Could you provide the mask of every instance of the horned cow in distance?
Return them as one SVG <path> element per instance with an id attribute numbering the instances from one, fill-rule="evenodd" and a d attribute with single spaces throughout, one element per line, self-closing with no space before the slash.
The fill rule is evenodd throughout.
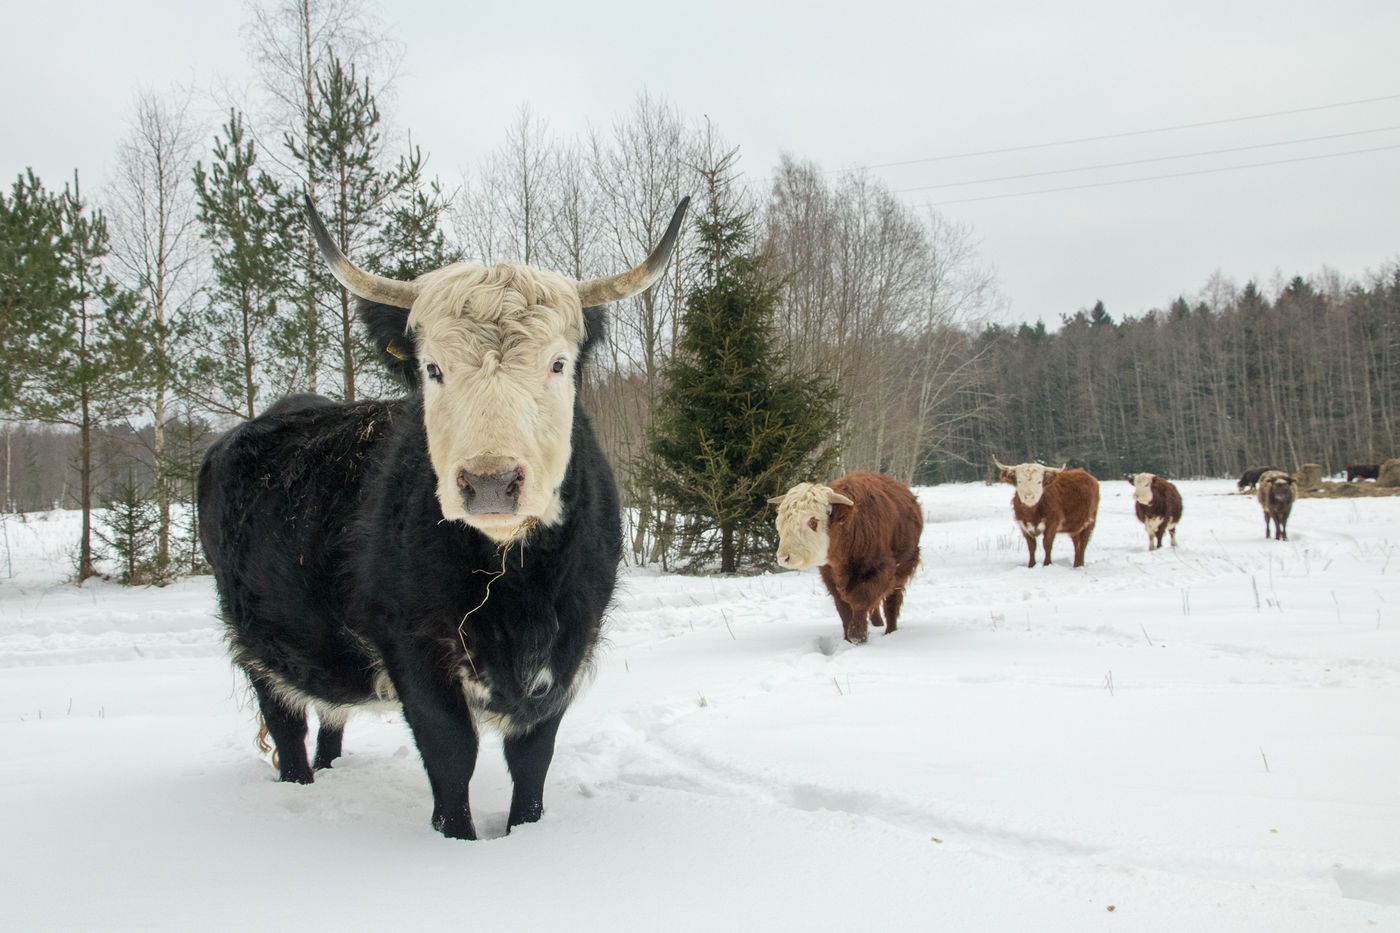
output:
<path id="1" fill-rule="evenodd" d="M 919 542 L 923 525 L 922 509 L 911 490 L 892 476 L 856 471 L 829 484 L 801 483 L 769 502 L 777 506 L 776 522 L 780 537 L 777 560 L 781 566 L 799 571 L 816 565 L 842 621 L 844 639 L 854 644 L 867 641 L 869 626 L 884 627 L 886 636 L 896 630 L 905 588 L 919 561 Z"/>
<path id="2" fill-rule="evenodd" d="M 1130 475 L 1126 478 L 1134 487 L 1135 515 L 1146 529 L 1150 551 L 1162 547 L 1163 534 L 1170 534 L 1171 547 L 1176 547 L 1176 528 L 1182 517 L 1183 507 L 1181 496 L 1174 484 L 1162 477 L 1151 473 L 1144 472 Z"/>
<path id="3" fill-rule="evenodd" d="M 406 282 L 385 278 L 351 265 L 307 201 L 313 231 L 332 273 L 359 300 L 358 313 L 382 362 L 406 385 L 405 398 L 340 404 L 315 396 L 293 396 L 222 436 L 207 452 L 198 483 L 199 533 L 215 579 L 233 661 L 246 673 L 276 748 L 281 780 L 306 784 L 340 755 L 345 719 L 358 707 L 386 702 L 400 707 L 421 755 L 433 796 L 432 825 L 447 837 L 476 838 L 468 792 L 483 726 L 499 730 L 513 787 L 507 827 L 538 821 L 560 721 L 587 674 L 614 586 L 622 547 L 620 509 L 614 478 L 579 400 L 583 367 L 605 324 L 602 305 L 646 290 L 664 271 L 689 199 L 685 199 L 650 258 L 626 273 L 586 282 L 524 265 L 456 263 Z M 309 707 L 319 718 L 315 760 L 309 763 L 305 743 Z"/>
<path id="4" fill-rule="evenodd" d="M 1098 480 L 1084 470 L 1057 468 L 1029 462 L 1011 466 L 994 459 L 1002 481 L 1017 488 L 1012 500 L 1014 518 L 1026 542 L 1029 553 L 1028 568 L 1036 564 L 1036 537 L 1042 538 L 1045 566 L 1050 565 L 1054 537 L 1058 534 L 1069 534 L 1075 550 L 1074 567 L 1083 566 L 1088 543 L 1095 526 L 1100 495 Z"/>

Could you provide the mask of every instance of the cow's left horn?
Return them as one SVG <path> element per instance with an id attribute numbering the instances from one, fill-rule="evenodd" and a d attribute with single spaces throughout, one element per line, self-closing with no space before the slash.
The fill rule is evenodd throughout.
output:
<path id="1" fill-rule="evenodd" d="M 652 285 L 661 275 L 671 254 L 690 200 L 688 196 L 680 201 L 674 213 L 667 230 L 661 241 L 643 263 L 627 272 L 609 277 L 580 282 L 578 287 L 581 304 L 585 307 L 601 305 L 621 300 L 644 291 Z"/>
<path id="2" fill-rule="evenodd" d="M 304 195 L 306 207 L 314 236 L 328 267 L 337 280 L 353 294 L 361 298 L 382 304 L 405 309 L 411 308 L 417 292 L 413 284 L 373 274 L 353 265 L 331 237 L 308 195 Z"/>

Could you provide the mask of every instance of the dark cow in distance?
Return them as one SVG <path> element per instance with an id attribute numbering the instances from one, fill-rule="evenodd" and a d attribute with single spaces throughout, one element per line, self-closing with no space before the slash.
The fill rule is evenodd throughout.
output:
<path id="1" fill-rule="evenodd" d="M 1036 537 L 1042 537 L 1045 567 L 1050 565 L 1054 536 L 1061 533 L 1069 535 L 1075 548 L 1074 568 L 1083 566 L 1088 543 L 1095 526 L 1100 495 L 1098 480 L 1083 469 L 1054 468 L 1031 462 L 1010 466 L 994 460 L 1002 481 L 1017 488 L 1012 500 L 1014 518 L 1025 539 L 1029 553 L 1028 568 L 1036 564 Z"/>
<path id="2" fill-rule="evenodd" d="M 638 293 L 660 277 L 689 199 L 678 206 L 665 237 L 644 264 L 620 275 L 583 282 L 525 265 L 456 263 L 406 282 L 379 277 L 349 264 L 307 201 L 314 234 L 336 278 L 360 299 L 358 311 L 382 360 L 410 389 L 403 399 L 339 404 L 312 395 L 288 398 L 221 437 L 208 451 L 198 481 L 199 532 L 216 584 L 233 660 L 247 675 L 276 748 L 281 780 L 306 784 L 340 754 L 345 720 L 356 707 L 396 703 L 411 729 L 432 789 L 432 825 L 447 837 L 476 838 L 468 794 L 482 726 L 499 729 L 513 788 L 507 828 L 541 818 L 544 785 L 561 719 L 588 672 L 614 586 L 623 541 L 615 481 L 579 401 L 582 368 L 603 327 L 603 304 Z M 316 709 L 319 726 L 314 763 L 305 748 L 308 706 Z"/>
<path id="3" fill-rule="evenodd" d="M 1264 515 L 1266 539 L 1270 537 L 1270 524 L 1272 520 L 1274 540 L 1287 540 L 1286 527 L 1295 498 L 1295 480 L 1293 476 L 1283 471 L 1267 471 L 1259 477 L 1257 498 L 1263 510 Z"/>
<path id="4" fill-rule="evenodd" d="M 1380 464 L 1351 464 L 1346 466 L 1345 470 L 1346 474 L 1346 482 L 1349 483 L 1356 479 L 1364 479 L 1377 480 L 1379 476 Z"/>
<path id="5" fill-rule="evenodd" d="M 1183 514 L 1183 505 L 1179 491 L 1174 484 L 1162 477 L 1151 473 L 1143 472 L 1126 477 L 1134 487 L 1135 516 L 1146 528 L 1150 551 L 1162 547 L 1163 533 L 1170 534 L 1171 547 L 1176 547 L 1176 528 Z"/>
<path id="6" fill-rule="evenodd" d="M 1251 468 L 1244 471 L 1237 483 L 1237 488 L 1241 491 L 1251 488 L 1256 487 L 1260 476 L 1264 473 L 1270 471 L 1278 471 L 1279 468 L 1271 466 Z"/>
<path id="7" fill-rule="evenodd" d="M 922 509 L 911 490 L 903 483 L 882 474 L 855 472 L 827 484 L 802 483 L 769 502 L 777 506 L 776 522 L 780 537 L 777 558 L 779 565 L 798 570 L 816 566 L 841 618 L 845 640 L 857 644 L 867 641 L 869 625 L 884 626 L 886 635 L 895 632 L 907 582 L 920 561 L 919 543 L 923 525 Z"/>

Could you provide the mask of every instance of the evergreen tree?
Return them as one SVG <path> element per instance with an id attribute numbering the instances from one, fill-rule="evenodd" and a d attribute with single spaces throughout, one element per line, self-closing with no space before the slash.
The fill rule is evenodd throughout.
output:
<path id="1" fill-rule="evenodd" d="M 297 369 L 300 323 L 291 306 L 287 274 L 296 247 L 283 194 L 274 179 L 258 167 L 255 143 L 245 135 L 242 115 L 232 111 L 221 138 L 216 136 L 209 171 L 200 163 L 195 166 L 196 197 L 204 236 L 211 246 L 214 281 L 202 328 L 202 342 L 207 349 L 196 361 L 189 393 L 209 409 L 250 419 L 256 415 L 263 385 L 270 385 L 276 395 L 291 388 L 305 372 Z"/>
<path id="2" fill-rule="evenodd" d="M 0 414 L 14 412 L 18 401 L 18 394 L 28 372 L 35 338 L 61 303 L 64 272 L 62 255 L 66 247 L 61 198 L 46 191 L 34 172 L 30 169 L 13 183 L 9 198 L 0 190 Z"/>
<path id="3" fill-rule="evenodd" d="M 147 497 L 130 468 L 125 477 L 114 484 L 103 498 L 101 505 L 105 519 L 96 531 L 98 538 L 111 548 L 118 560 L 118 581 L 124 585 L 140 585 L 155 582 L 165 582 L 166 569 L 161 566 L 156 553 L 161 521 L 157 504 Z"/>
<path id="4" fill-rule="evenodd" d="M 387 220 L 381 228 L 379 257 L 370 264 L 371 271 L 397 280 L 411 280 L 422 274 L 460 260 L 461 250 L 450 248 L 441 227 L 444 216 L 451 205 L 452 197 L 444 193 L 440 180 L 435 177 L 430 180 L 424 178 L 425 159 L 419 148 L 410 144 L 409 154 L 401 156 L 395 173 L 397 177 L 396 191 L 387 206 Z"/>
<path id="5" fill-rule="evenodd" d="M 368 268 L 382 267 L 391 260 L 385 258 L 383 231 L 385 218 L 393 209 L 395 200 L 421 183 L 422 156 L 414 151 L 396 166 L 385 168 L 386 152 L 380 127 L 381 115 L 368 78 L 359 77 L 353 64 L 347 65 L 334 53 L 316 79 L 308 150 L 289 134 L 284 142 L 295 160 L 319 171 L 318 208 L 335 240 Z M 341 374 L 340 396 L 346 401 L 356 400 L 358 376 L 374 359 L 370 346 L 359 334 L 352 295 L 335 281 L 322 262 L 317 269 L 316 293 L 329 300 L 320 310 L 321 335 L 306 344 L 309 352 L 316 352 L 324 342 Z M 433 222 L 445 207 L 438 196 L 435 203 L 423 206 Z M 299 202 L 294 211 L 301 213 Z"/>
<path id="6" fill-rule="evenodd" d="M 136 393 L 142 389 L 141 379 L 149 376 L 148 356 L 149 336 L 138 331 L 135 295 L 120 289 L 103 268 L 110 247 L 105 219 L 100 212 L 89 212 L 83 202 L 76 172 L 73 183 L 59 197 L 62 250 L 58 300 L 48 321 L 35 332 L 27 377 L 19 398 L 19 412 L 24 418 L 76 428 L 79 436 L 79 499 L 83 517 L 76 570 L 79 581 L 95 575 L 91 538 L 95 467 L 94 454 L 97 428 L 131 414 L 137 407 Z"/>
<path id="7" fill-rule="evenodd" d="M 765 274 L 765 258 L 753 251 L 752 211 L 739 206 L 732 181 L 736 149 L 716 156 L 712 147 L 700 172 L 708 201 L 697 223 L 699 243 L 695 283 L 686 300 L 676 352 L 663 374 L 667 383 L 649 432 L 649 460 L 642 473 L 663 507 L 680 517 L 679 550 L 697 563 L 718 558 L 721 572 L 735 573 L 745 561 L 763 560 L 771 553 L 776 538 L 768 498 L 783 494 L 797 480 L 824 479 L 833 461 L 834 391 L 822 380 L 784 374 L 773 341 L 773 319 L 778 290 Z"/>

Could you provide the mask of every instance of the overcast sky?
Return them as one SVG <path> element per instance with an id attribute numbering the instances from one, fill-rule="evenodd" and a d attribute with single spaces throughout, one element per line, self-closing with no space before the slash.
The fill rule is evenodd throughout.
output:
<path id="1" fill-rule="evenodd" d="M 488 3 L 383 0 L 376 10 L 406 54 L 391 110 L 431 157 L 430 168 L 449 182 L 502 142 L 506 126 L 525 103 L 561 137 L 608 125 L 646 89 L 700 125 L 706 116 L 740 152 L 746 173 L 761 179 L 784 152 L 834 171 L 865 165 L 914 205 L 929 204 L 973 230 L 983 260 L 996 269 L 1009 320 L 1058 319 L 1101 299 L 1116 319 L 1166 305 L 1177 294 L 1195 295 L 1215 271 L 1239 285 L 1252 278 L 1271 292 L 1275 278 L 1330 270 L 1358 279 L 1400 260 L 1400 8 L 1396 0 L 1057 3 L 821 2 L 589 3 L 530 0 Z M 6 0 L 0 74 L 0 169 L 7 184 L 29 165 L 53 188 L 80 168 L 87 193 L 107 182 L 139 89 L 162 91 L 174 83 L 235 88 L 250 84 L 251 68 L 240 30 L 250 15 L 243 4 L 156 0 Z"/>

